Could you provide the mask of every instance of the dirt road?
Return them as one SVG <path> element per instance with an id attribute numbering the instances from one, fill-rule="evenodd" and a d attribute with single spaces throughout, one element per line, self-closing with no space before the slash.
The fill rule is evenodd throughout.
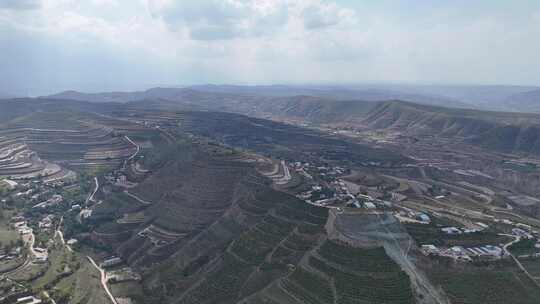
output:
<path id="1" fill-rule="evenodd" d="M 514 240 L 508 243 L 503 246 L 503 249 L 506 254 L 512 258 L 517 265 L 532 281 L 536 286 L 540 288 L 540 284 L 536 279 L 535 277 L 530 274 L 527 270 L 521 263 L 508 249 L 510 246 L 520 241 L 522 239 L 519 237 L 514 235 L 504 234 L 498 234 L 505 236 L 512 237 L 515 239 Z"/>
<path id="2" fill-rule="evenodd" d="M 94 267 L 100 272 L 101 278 L 101 283 L 103 288 L 113 304 L 118 304 L 118 303 L 115 298 L 112 294 L 107 285 L 107 281 L 105 271 L 97 265 L 93 259 L 89 256 L 87 256 L 87 258 Z"/>

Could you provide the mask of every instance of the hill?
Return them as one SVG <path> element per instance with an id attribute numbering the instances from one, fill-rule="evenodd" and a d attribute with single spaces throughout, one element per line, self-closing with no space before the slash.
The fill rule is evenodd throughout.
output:
<path id="1" fill-rule="evenodd" d="M 478 109 L 496 111 L 513 111 L 526 112 L 539 110 L 535 104 L 538 99 L 538 87 L 530 86 L 490 85 L 437 85 L 393 84 L 375 84 L 335 85 L 197 85 L 187 87 L 165 88 L 154 88 L 144 91 L 122 92 L 86 93 L 68 91 L 48 96 L 48 98 L 54 98 L 98 102 L 124 102 L 151 99 L 162 99 L 170 101 L 180 101 L 184 90 L 190 90 L 218 95 L 229 95 L 259 97 L 280 97 L 309 96 L 332 100 L 360 100 L 374 102 L 374 101 L 401 100 L 420 104 L 456 108 Z"/>
<path id="2" fill-rule="evenodd" d="M 283 85 L 269 86 L 245 86 L 223 85 L 200 85 L 182 88 L 153 88 L 145 91 L 123 92 L 85 93 L 73 91 L 67 91 L 45 97 L 48 98 L 63 99 L 96 102 L 124 102 L 153 99 L 180 102 L 197 101 L 196 99 L 187 100 L 194 92 L 198 92 L 198 99 L 205 99 L 210 97 L 221 100 L 233 97 L 237 99 L 253 102 L 257 100 L 270 100 L 280 97 L 311 97 L 334 101 L 343 100 L 382 101 L 384 100 L 397 99 L 423 104 L 451 107 L 471 108 L 471 105 L 455 99 L 434 95 L 404 92 L 382 88 L 352 88 L 336 86 L 287 86 Z"/>
<path id="3" fill-rule="evenodd" d="M 429 93 L 419 93 L 412 91 L 406 91 L 399 87 L 375 85 L 351 86 L 317 86 L 313 85 L 299 86 L 275 85 L 265 86 L 246 86 L 224 85 L 200 85 L 189 87 L 195 90 L 207 92 L 235 94 L 258 96 L 288 97 L 302 95 L 317 97 L 336 100 L 352 100 L 375 101 L 380 101 L 396 99 L 429 105 L 436 105 L 450 107 L 470 108 L 473 105 L 462 102 L 457 99 Z"/>
<path id="4" fill-rule="evenodd" d="M 262 96 L 240 95 L 256 92 L 260 87 L 206 86 L 201 87 L 178 89 L 153 89 L 145 92 L 142 96 L 149 98 L 132 103 L 139 108 L 157 108 L 165 110 L 202 110 L 232 112 L 258 117 L 301 124 L 326 125 L 348 128 L 395 131 L 406 135 L 423 136 L 440 136 L 502 152 L 539 153 L 536 142 L 540 123 L 540 116 L 533 114 L 510 112 L 500 112 L 436 106 L 400 101 L 386 101 L 378 102 L 354 100 L 335 100 L 328 97 L 316 97 L 307 95 L 289 96 L 275 96 L 297 91 L 287 87 L 261 87 Z M 534 103 L 528 102 L 533 100 L 539 91 L 529 91 L 525 93 L 519 93 L 512 98 L 515 108 L 534 111 Z M 494 90 L 490 88 L 483 90 L 478 88 L 469 93 L 487 94 Z M 508 93 L 525 88 L 496 88 Z M 156 99 L 156 96 L 163 96 L 163 99 Z M 133 95 L 123 95 L 127 98 Z M 500 103 L 501 107 L 506 103 Z"/>
<path id="5" fill-rule="evenodd" d="M 456 142 L 460 140 L 484 147 L 488 149 L 503 152 L 513 152 L 539 154 L 540 150 L 538 146 L 540 133 L 540 115 L 533 114 L 453 109 L 419 105 L 397 101 L 392 101 L 379 104 L 368 113 L 362 123 L 372 129 L 380 129 L 391 130 L 405 134 L 416 136 L 439 136 L 452 139 Z"/>
<path id="6" fill-rule="evenodd" d="M 163 165 L 153 168 L 154 173 L 129 192 L 149 203 L 145 206 L 124 195 L 107 199 L 95 209 L 92 219 L 98 223 L 94 237 L 109 245 L 133 267 L 144 271 L 142 285 L 145 298 L 138 299 L 142 303 L 309 303 L 323 304 L 335 302 L 346 303 L 366 298 L 372 303 L 415 303 L 415 298 L 409 277 L 387 254 L 385 250 L 376 243 L 366 247 L 356 246 L 327 238 L 324 226 L 328 220 L 328 209 L 307 204 L 293 196 L 273 189 L 269 179 L 261 174 L 257 165 L 245 154 L 217 145 L 184 141 L 176 146 Z M 117 219 L 128 218 L 130 213 L 142 214 L 143 220 L 136 224 L 121 224 Z"/>
<path id="7" fill-rule="evenodd" d="M 13 158 L 3 166 L 0 175 L 10 175 L 24 177 L 30 174 L 37 175 L 52 176 L 61 175 L 62 171 L 56 172 L 58 166 L 44 163 L 38 157 L 56 162 L 69 168 L 100 168 L 106 166 L 116 166 L 128 155 L 132 154 L 135 147 L 130 143 L 118 132 L 113 132 L 112 126 L 119 123 L 113 119 L 105 118 L 98 112 L 103 111 L 114 111 L 115 105 L 110 107 L 106 104 L 97 105 L 83 102 L 69 102 L 61 100 L 31 99 L 16 99 L 0 101 L 0 148 L 7 151 L 17 150 L 7 155 Z M 44 175 L 43 170 L 50 172 Z"/>
<path id="8" fill-rule="evenodd" d="M 524 92 L 511 95 L 504 100 L 503 104 L 507 109 L 512 111 L 527 112 L 540 112 L 540 90 L 533 90 Z"/>

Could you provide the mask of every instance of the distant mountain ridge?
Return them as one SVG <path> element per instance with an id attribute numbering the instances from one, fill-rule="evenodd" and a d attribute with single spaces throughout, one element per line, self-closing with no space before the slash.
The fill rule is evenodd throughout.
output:
<path id="1" fill-rule="evenodd" d="M 462 102 L 456 99 L 441 96 L 433 94 L 419 94 L 404 92 L 395 89 L 373 88 L 369 87 L 357 88 L 352 88 L 336 86 L 304 86 L 306 87 L 280 85 L 272 86 L 245 86 L 223 85 L 202 85 L 190 87 L 193 89 L 206 92 L 227 93 L 266 96 L 279 96 L 283 97 L 287 96 L 304 95 L 339 100 L 381 101 L 395 99 L 410 101 L 422 104 L 437 105 L 449 107 L 466 108 L 471 108 L 475 106 Z"/>
<path id="2" fill-rule="evenodd" d="M 306 87 L 284 86 L 245 86 L 223 85 L 199 85 L 183 88 L 153 88 L 145 91 L 123 92 L 85 93 L 74 91 L 67 91 L 45 97 L 47 98 L 66 99 L 96 102 L 125 102 L 152 99 L 164 99 L 173 101 L 177 100 L 185 95 L 186 91 L 195 91 L 216 94 L 223 94 L 241 96 L 278 97 L 309 96 L 335 100 L 347 100 L 380 101 L 395 99 L 404 100 L 423 104 L 462 108 L 474 108 L 471 104 L 464 103 L 457 100 L 440 96 L 407 93 L 391 90 L 369 88 L 363 89 L 352 89 L 328 86 L 318 87 L 310 86 Z"/>
<path id="3" fill-rule="evenodd" d="M 421 104 L 401 100 L 377 101 L 350 99 L 340 99 L 302 94 L 289 96 L 282 96 L 291 93 L 309 93 L 318 90 L 313 87 L 300 90 L 293 90 L 285 86 L 268 86 L 256 87 L 234 86 L 197 86 L 186 88 L 156 88 L 139 92 L 118 92 L 98 94 L 86 94 L 75 92 L 66 92 L 55 95 L 55 99 L 71 99 L 98 102 L 121 102 L 133 107 L 169 110 L 197 110 L 218 111 L 242 114 L 255 117 L 305 124 L 324 125 L 355 128 L 359 130 L 392 130 L 409 136 L 440 136 L 464 141 L 496 151 L 540 154 L 540 115 L 514 112 L 499 112 Z M 509 98 L 522 107 L 535 105 L 535 97 L 539 91 L 532 90 Z M 501 88 L 509 92 L 525 88 Z M 370 91 L 375 96 L 382 96 L 376 91 Z M 251 95 L 260 88 L 260 95 Z M 329 88 L 323 88 L 324 95 L 329 92 Z"/>
<path id="4" fill-rule="evenodd" d="M 0 99 L 7 99 L 14 98 L 15 96 L 4 92 L 0 92 Z"/>
<path id="5" fill-rule="evenodd" d="M 540 112 L 540 89 L 534 90 L 516 94 L 510 96 L 505 99 L 504 104 L 508 110 L 514 111 L 529 112 Z"/>

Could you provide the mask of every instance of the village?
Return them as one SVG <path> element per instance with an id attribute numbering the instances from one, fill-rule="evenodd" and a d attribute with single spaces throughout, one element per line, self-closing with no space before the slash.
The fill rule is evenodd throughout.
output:
<path id="1" fill-rule="evenodd" d="M 281 160 L 278 167 L 270 177 L 279 185 L 289 183 L 299 176 L 309 185 L 309 189 L 297 194 L 295 196 L 309 204 L 327 207 L 341 211 L 345 208 L 363 210 L 367 212 L 391 212 L 406 227 L 410 225 L 433 225 L 432 219 L 444 217 L 440 213 L 427 210 L 421 211 L 407 207 L 406 202 L 407 198 L 401 194 L 390 191 L 380 191 L 380 186 L 373 189 L 361 187 L 347 180 L 346 176 L 351 174 L 351 170 L 341 166 L 333 166 L 295 161 L 286 162 Z M 502 259 L 509 259 L 512 255 L 511 249 L 514 244 L 525 241 L 534 241 L 534 247 L 526 254 L 517 254 L 516 259 L 535 259 L 540 258 L 540 232 L 534 229 L 529 225 L 505 219 L 491 217 L 494 226 L 498 225 L 497 233 L 508 238 L 508 243 L 485 243 L 474 246 L 439 246 L 427 243 L 418 243 L 420 250 L 425 256 L 432 257 L 446 258 L 458 262 L 495 262 Z M 440 232 L 440 238 L 458 238 L 462 237 L 476 239 L 481 243 L 483 233 L 494 230 L 486 222 L 476 221 L 462 227 L 443 225 L 437 225 L 436 229 Z M 452 193 L 443 189 L 428 189 L 434 199 L 443 199 Z M 372 197 L 372 193 L 380 197 Z"/>
<path id="2" fill-rule="evenodd" d="M 35 294 L 27 286 L 17 283 L 22 279 L 27 277 L 37 279 L 58 263 L 58 242 L 71 254 L 75 254 L 79 247 L 79 240 L 75 238 L 64 239 L 63 232 L 70 229 L 65 225 L 72 225 L 73 219 L 80 219 L 88 218 L 92 213 L 93 198 L 88 193 L 96 193 L 94 179 L 89 179 L 83 176 L 75 176 L 71 175 L 66 179 L 47 180 L 34 177 L 27 177 L 14 179 L 4 178 L 0 179 L 0 201 L 2 205 L 2 217 L 0 217 L 0 283 L 9 286 L 9 292 L 0 294 L 0 303 L 34 304 L 43 303 L 52 303 L 47 293 Z M 140 276 L 118 258 L 110 258 L 104 260 L 98 267 L 103 270 L 104 275 L 103 284 L 117 284 L 125 282 L 140 280 Z M 120 177 L 109 181 L 109 175 L 104 176 L 106 182 L 129 188 L 130 185 L 121 169 L 112 172 Z M 11 240 L 7 242 L 1 241 L 9 236 Z M 73 269 L 65 274 L 73 273 Z"/>

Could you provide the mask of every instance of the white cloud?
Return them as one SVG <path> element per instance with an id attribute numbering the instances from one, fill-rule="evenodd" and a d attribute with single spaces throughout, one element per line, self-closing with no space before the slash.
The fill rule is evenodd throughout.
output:
<path id="1" fill-rule="evenodd" d="M 304 25 L 307 29 L 314 29 L 332 26 L 350 18 L 354 15 L 353 11 L 342 8 L 334 3 L 328 3 L 317 0 L 294 1 L 290 0 L 213 0 L 183 1 L 149 0 L 149 7 L 154 17 L 160 18 L 174 31 L 187 31 L 192 39 L 199 40 L 223 40 L 239 38 L 249 38 L 282 33 L 287 30 L 288 24 L 297 19 L 302 20 Z"/>
<path id="2" fill-rule="evenodd" d="M 204 1 L 180 1 L 176 2 L 168 1 L 149 1 L 149 7 L 154 17 L 160 18 L 167 24 L 172 31 L 180 32 L 187 31 L 192 39 L 199 40 L 221 40 L 251 36 L 259 34 L 260 30 L 257 26 L 261 23 L 265 23 L 268 27 L 279 26 L 284 20 L 280 17 L 284 16 L 279 9 L 261 10 L 259 6 L 255 5 L 247 1 L 239 1 L 227 0 L 223 1 L 215 0 L 206 0 Z"/>
<path id="3" fill-rule="evenodd" d="M 315 5 L 311 5 L 306 7 L 303 12 L 302 16 L 304 20 L 304 24 L 307 29 L 316 29 L 323 28 L 339 24 L 339 23 L 349 21 L 353 21 L 355 17 L 355 12 L 349 9 L 343 8 L 334 3 L 324 3 L 320 2 Z"/>
<path id="4" fill-rule="evenodd" d="M 465 3 L 449 6 L 424 7 L 420 10 L 403 10 L 403 5 L 381 6 L 372 2 L 353 5 L 349 2 L 316 0 L 181 0 L 95 0 L 89 1 L 67 0 L 42 0 L 40 6 L 31 10 L 0 9 L 0 39 L 9 37 L 10 50 L 15 54 L 31 53 L 32 60 L 20 60 L 19 65 L 27 66 L 28 73 L 42 69 L 42 65 L 32 67 L 33 61 L 57 63 L 55 81 L 66 84 L 77 76 L 80 82 L 101 82 L 101 78 L 86 73 L 76 74 L 76 70 L 87 71 L 93 68 L 93 63 L 107 60 L 112 81 L 160 83 L 229 82 L 345 82 L 388 80 L 402 81 L 455 82 L 540 83 L 537 71 L 540 67 L 536 54 L 540 53 L 540 41 L 533 38 L 540 36 L 540 8 L 507 8 L 490 5 L 488 12 L 483 5 L 470 6 Z M 19 73 L 4 51 L 0 56 L 0 69 L 7 75 Z"/>
<path id="5" fill-rule="evenodd" d="M 107 6 L 111 7 L 112 6 L 118 6 L 119 4 L 117 0 L 91 0 L 94 5 L 103 7 L 103 6 L 107 7 Z"/>
<path id="6" fill-rule="evenodd" d="M 39 0 L 0 0 L 0 9 L 22 10 L 26 10 L 39 9 L 41 5 L 41 1 Z"/>

